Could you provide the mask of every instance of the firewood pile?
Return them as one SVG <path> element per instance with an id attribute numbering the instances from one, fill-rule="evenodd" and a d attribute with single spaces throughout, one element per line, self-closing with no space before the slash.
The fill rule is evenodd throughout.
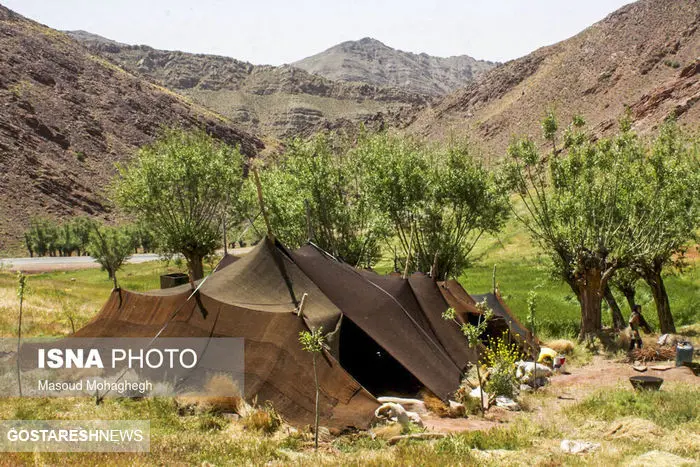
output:
<path id="1" fill-rule="evenodd" d="M 629 354 L 630 361 L 650 362 L 655 361 L 666 361 L 675 359 L 675 349 L 672 347 L 666 347 L 650 346 L 639 349 L 634 349 Z"/>

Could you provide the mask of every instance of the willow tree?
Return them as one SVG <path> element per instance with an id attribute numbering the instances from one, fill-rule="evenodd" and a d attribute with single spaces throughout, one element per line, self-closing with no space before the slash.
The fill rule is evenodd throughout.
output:
<path id="1" fill-rule="evenodd" d="M 124 211 L 133 216 L 152 233 L 159 247 L 169 252 L 182 254 L 186 259 L 191 280 L 203 278 L 203 258 L 213 253 L 220 244 L 221 220 L 229 200 L 238 198 L 243 179 L 243 158 L 237 149 L 229 146 L 207 134 L 204 130 L 186 131 L 178 129 L 169 129 L 153 143 L 140 149 L 135 159 L 128 165 L 119 167 L 119 174 L 115 184 L 115 200 Z"/>
<path id="2" fill-rule="evenodd" d="M 631 255 L 644 249 L 645 238 L 631 238 L 630 233 L 634 228 L 631 210 L 635 203 L 637 189 L 630 173 L 643 155 L 642 146 L 625 121 L 621 126 L 621 132 L 611 139 L 591 140 L 582 129 L 585 122 L 578 116 L 563 133 L 561 147 L 557 147 L 557 127 L 555 118 L 549 113 L 543 125 L 545 139 L 551 144 L 551 149 L 541 151 L 532 139 L 521 139 L 509 147 L 503 174 L 506 185 L 517 194 L 525 208 L 525 214 L 520 214 L 513 208 L 513 213 L 528 230 L 541 249 L 551 257 L 556 274 L 569 285 L 579 301 L 581 309 L 580 339 L 598 333 L 602 328 L 601 305 L 608 282 L 615 271 L 629 262 Z"/>
<path id="3" fill-rule="evenodd" d="M 682 262 L 684 250 L 689 242 L 697 237 L 696 233 L 700 225 L 700 165 L 698 157 L 698 146 L 683 136 L 674 122 L 668 122 L 662 126 L 649 154 L 640 163 L 634 176 L 637 186 L 638 199 L 633 211 L 634 229 L 630 231 L 630 241 L 640 237 L 646 239 L 642 249 L 635 252 L 632 266 L 636 272 L 650 287 L 656 307 L 661 333 L 675 333 L 675 326 L 662 274 L 664 267 Z"/>
<path id="4" fill-rule="evenodd" d="M 134 247 L 134 242 L 129 227 L 113 227 L 94 223 L 92 229 L 89 242 L 87 247 L 87 251 L 95 260 L 108 274 L 109 279 L 113 280 L 113 289 L 118 291 L 119 287 L 117 277 L 117 273 L 130 257 Z"/>
<path id="5" fill-rule="evenodd" d="M 366 191 L 371 197 L 374 207 L 388 219 L 405 255 L 414 258 L 413 269 L 433 273 L 433 277 L 457 274 L 468 264 L 468 257 L 479 238 L 486 232 L 494 233 L 502 229 L 508 210 L 507 196 L 497 188 L 494 176 L 484 168 L 466 143 L 452 143 L 443 147 L 423 145 L 411 140 L 380 134 L 362 139 L 356 149 L 364 164 Z"/>
<path id="6" fill-rule="evenodd" d="M 365 173 L 351 142 L 334 133 L 320 133 L 308 140 L 297 138 L 288 143 L 284 153 L 260 173 L 265 193 L 265 201 L 273 232 L 288 246 L 293 248 L 303 245 L 310 239 L 327 251 L 353 265 L 370 266 L 380 257 L 380 243 L 386 233 L 385 222 L 371 204 L 365 189 Z"/>

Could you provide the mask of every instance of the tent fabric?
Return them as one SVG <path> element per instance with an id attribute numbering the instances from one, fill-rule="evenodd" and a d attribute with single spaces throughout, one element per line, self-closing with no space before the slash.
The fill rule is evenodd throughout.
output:
<path id="1" fill-rule="evenodd" d="M 488 322 L 484 337 L 499 337 L 506 334 L 524 350 L 529 334 L 527 330 L 517 320 L 499 297 L 493 294 L 471 295 L 455 280 L 438 283 L 441 292 L 448 304 L 456 311 L 457 319 L 463 323 L 477 324 L 482 313 L 475 305 L 486 300 L 487 304 L 493 311 L 494 317 Z"/>
<path id="2" fill-rule="evenodd" d="M 404 280 L 401 275 L 381 275 L 363 270 L 362 273 L 367 280 L 379 286 L 397 300 L 408 312 L 413 320 L 428 334 L 431 340 L 439 343 L 458 368 L 464 370 L 469 363 L 476 361 L 476 354 L 469 350 L 462 333 L 457 325 L 442 318 L 442 313 L 449 307 L 441 295 L 435 282 L 429 277 L 422 273 L 415 273 Z"/>
<path id="3" fill-rule="evenodd" d="M 298 333 L 315 325 L 331 331 L 339 324 L 341 313 L 283 252 L 266 239 L 244 257 L 213 274 L 202 284 L 197 297 L 189 300 L 191 286 L 179 291 L 169 290 L 167 294 L 143 294 L 116 290 L 98 315 L 87 325 L 75 333 L 75 337 L 152 337 L 162 330 L 161 337 L 245 337 L 245 398 L 257 397 L 259 401 L 269 401 L 289 421 L 296 424 L 311 424 L 314 417 L 315 387 L 310 353 L 304 352 L 298 341 Z M 351 427 L 364 428 L 369 426 L 379 402 L 347 373 L 330 353 L 325 352 L 318 362 L 321 392 L 320 411 L 323 424 L 336 429 Z M 304 293 L 308 293 L 302 319 L 297 314 L 293 296 L 300 300 Z"/>
<path id="4" fill-rule="evenodd" d="M 368 335 L 436 395 L 444 400 L 459 386 L 462 375 L 461 368 L 456 364 L 428 326 L 426 317 L 420 313 L 420 307 L 411 293 L 410 287 L 389 281 L 393 278 L 359 271 L 330 257 L 313 246 L 309 245 L 292 252 L 292 258 L 299 267 L 342 312 L 345 318 L 350 320 Z"/>
<path id="5" fill-rule="evenodd" d="M 438 284 L 429 277 L 421 273 L 416 273 L 408 277 L 408 282 L 432 329 L 441 343 L 457 366 L 464 369 L 469 364 L 477 361 L 477 353 L 467 346 L 464 335 L 455 322 L 445 320 L 442 315 L 449 305 L 441 294 Z"/>
<path id="6" fill-rule="evenodd" d="M 532 347 L 533 339 L 530 332 L 513 314 L 499 295 L 492 293 L 473 295 L 473 298 L 478 302 L 486 301 L 487 305 L 492 309 L 495 315 L 505 320 L 510 331 L 511 336 L 523 347 L 527 345 Z"/>

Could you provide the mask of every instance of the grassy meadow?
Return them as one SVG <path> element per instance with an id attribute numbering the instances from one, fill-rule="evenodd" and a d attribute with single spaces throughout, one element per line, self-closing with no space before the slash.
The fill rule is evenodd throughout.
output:
<path id="1" fill-rule="evenodd" d="M 147 419 L 151 421 L 151 450 L 149 454 L 55 453 L 4 453 L 0 465 L 216 465 L 541 465 L 629 465 L 638 462 L 649 465 L 671 459 L 678 465 L 700 463 L 700 385 L 669 381 L 659 393 L 638 394 L 622 384 L 601 390 L 594 382 L 572 395 L 553 386 L 520 398 L 524 411 L 504 419 L 490 413 L 485 417 L 494 427 L 489 430 L 466 431 L 430 441 L 403 441 L 391 446 L 380 430 L 322 437 L 320 451 L 313 452 L 313 436 L 308 427 L 294 428 L 284 425 L 272 434 L 265 434 L 264 426 L 233 420 L 214 411 L 183 415 L 175 399 L 153 398 L 141 400 L 109 399 L 97 407 L 92 399 L 34 399 L 0 398 L 0 419 Z M 510 222 L 500 237 L 484 237 L 475 250 L 473 264 L 458 278 L 470 293 L 482 293 L 491 290 L 493 267 L 495 263 L 498 286 L 514 313 L 524 320 L 528 292 L 535 287 L 538 293 L 538 314 L 543 332 L 549 337 L 571 337 L 578 327 L 578 304 L 567 286 L 549 275 L 546 257 L 540 256 L 519 226 Z M 95 269 L 34 274 L 29 276 L 23 327 L 24 336 L 65 336 L 91 319 L 107 299 L 112 285 L 105 272 Z M 700 305 L 700 273 L 695 262 L 681 275 L 669 275 L 666 281 L 677 326 L 696 324 Z M 185 270 L 182 264 L 154 262 L 125 266 L 118 276 L 123 288 L 141 291 L 158 288 L 160 274 Z M 0 269 L 0 336 L 16 336 L 17 301 L 15 273 Z M 596 453 L 577 455 L 563 453 L 559 446 L 562 439 L 581 439 L 602 445 Z M 641 285 L 637 295 L 652 326 L 657 324 L 650 293 Z M 578 346 L 574 355 L 581 364 L 609 361 Z M 380 271 L 391 267 L 389 258 L 378 265 Z M 628 314 L 626 303 L 619 297 L 623 314 Z M 697 324 L 687 328 L 697 335 Z"/>

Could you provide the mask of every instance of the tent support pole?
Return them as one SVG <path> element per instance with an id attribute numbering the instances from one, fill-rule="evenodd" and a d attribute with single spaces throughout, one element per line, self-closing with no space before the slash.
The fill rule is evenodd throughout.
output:
<path id="1" fill-rule="evenodd" d="M 303 318 L 303 314 L 305 303 L 308 293 L 305 292 L 302 297 L 299 305 L 297 311 L 297 315 L 301 318 Z"/>
<path id="2" fill-rule="evenodd" d="M 223 236 L 224 252 L 224 256 L 228 255 L 228 246 L 227 235 L 226 214 L 226 209 L 228 208 L 229 200 L 229 195 L 227 192 L 227 197 L 226 206 L 223 212 L 222 219 Z"/>
<path id="3" fill-rule="evenodd" d="M 274 243 L 274 238 L 265 205 L 263 196 L 262 187 L 258 173 L 257 167 L 253 165 L 252 169 L 256 186 L 259 205 L 264 219 L 267 231 L 267 235 L 270 241 Z"/>
<path id="4" fill-rule="evenodd" d="M 497 293 L 496 271 L 496 264 L 494 264 L 492 278 L 492 284 L 493 294 L 496 295 Z"/>
<path id="5" fill-rule="evenodd" d="M 406 262 L 404 272 L 402 278 L 405 279 L 407 278 L 410 263 L 413 244 L 414 230 L 415 225 L 412 225 L 410 237 L 409 245 Z"/>
<path id="6" fill-rule="evenodd" d="M 313 241 L 314 239 L 313 226 L 312 227 L 311 217 L 310 206 L 307 198 L 306 200 L 305 198 L 304 202 L 306 222 L 307 232 L 307 240 L 309 241 Z"/>

